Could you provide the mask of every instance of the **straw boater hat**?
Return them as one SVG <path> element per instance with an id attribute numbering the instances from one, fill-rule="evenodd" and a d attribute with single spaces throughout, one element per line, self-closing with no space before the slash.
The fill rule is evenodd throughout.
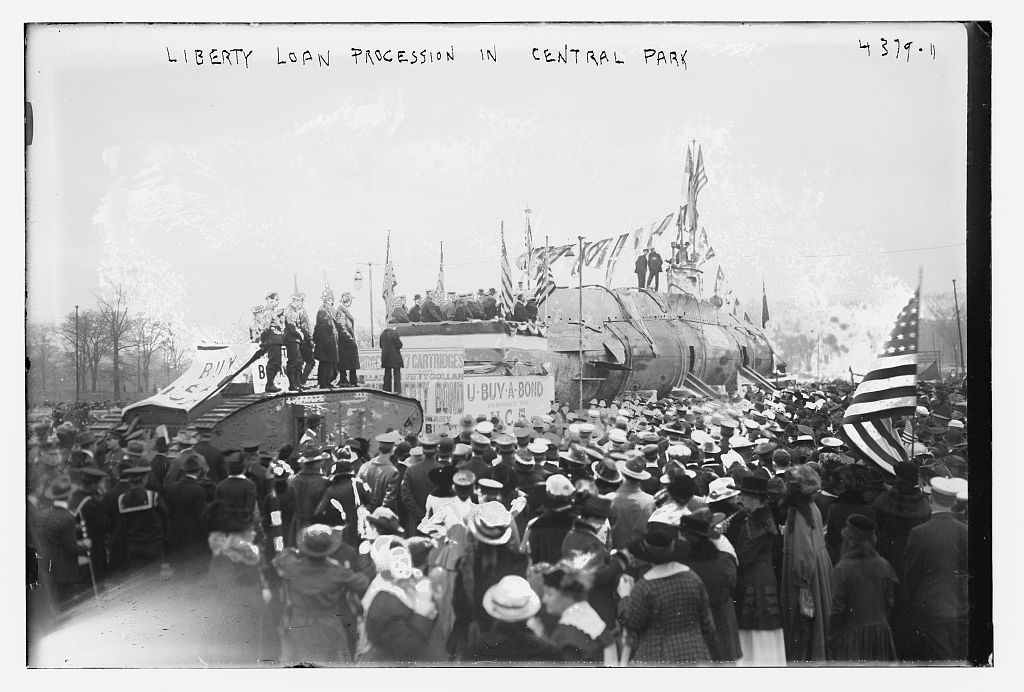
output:
<path id="1" fill-rule="evenodd" d="M 734 479 L 730 477 L 724 477 L 713 480 L 709 485 L 708 502 L 715 502 L 734 497 L 740 494 L 740 491 L 736 488 Z"/>
<path id="2" fill-rule="evenodd" d="M 399 520 L 396 514 L 388 508 L 384 507 L 378 507 L 370 514 L 366 516 L 366 521 L 377 528 L 382 533 L 398 535 L 403 532 Z"/>
<path id="3" fill-rule="evenodd" d="M 541 605 L 540 598 L 525 579 L 519 576 L 511 575 L 504 577 L 496 584 L 488 589 L 483 596 L 483 608 L 489 615 L 497 620 L 507 622 L 519 622 L 524 621 L 535 615 L 540 609 Z"/>
<path id="4" fill-rule="evenodd" d="M 844 443 L 841 439 L 834 437 L 829 436 L 821 439 L 820 444 L 825 447 L 836 448 L 842 447 Z"/>
<path id="5" fill-rule="evenodd" d="M 470 527 L 471 531 L 480 542 L 491 545 L 502 545 L 507 543 L 512 533 L 512 516 L 509 512 L 500 502 L 492 501 L 479 506 L 478 510 L 474 513 Z"/>

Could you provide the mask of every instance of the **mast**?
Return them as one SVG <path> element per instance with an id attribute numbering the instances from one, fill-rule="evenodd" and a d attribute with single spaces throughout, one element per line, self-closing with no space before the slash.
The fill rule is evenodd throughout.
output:
<path id="1" fill-rule="evenodd" d="M 583 264 L 583 242 L 584 236 L 578 236 L 579 249 L 580 255 L 578 290 L 579 295 L 578 310 L 578 344 L 579 366 L 579 411 L 583 411 L 583 392 L 584 372 L 583 349 L 583 338 L 582 294 L 583 282 L 582 278 Z"/>

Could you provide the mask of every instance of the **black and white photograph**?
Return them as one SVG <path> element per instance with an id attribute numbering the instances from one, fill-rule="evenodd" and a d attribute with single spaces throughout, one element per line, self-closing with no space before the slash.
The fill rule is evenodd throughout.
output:
<path id="1" fill-rule="evenodd" d="M 24 507 L 26 668 L 265 669 L 322 667 L 701 668 L 891 668 L 992 666 L 991 22 L 719 22 L 625 21 L 94 23 L 29 21 L 24 24 L 25 493 L 12 492 L 11 507 Z"/>

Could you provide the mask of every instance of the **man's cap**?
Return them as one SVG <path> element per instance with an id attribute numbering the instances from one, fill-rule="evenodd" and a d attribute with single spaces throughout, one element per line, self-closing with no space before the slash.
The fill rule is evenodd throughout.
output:
<path id="1" fill-rule="evenodd" d="M 619 428 L 613 428 L 608 432 L 608 437 L 611 442 L 619 444 L 624 444 L 629 440 L 625 431 Z"/>
<path id="2" fill-rule="evenodd" d="M 463 469 L 456 472 L 452 478 L 452 483 L 455 485 L 465 487 L 473 486 L 476 481 L 476 475 L 471 471 Z"/>
<path id="3" fill-rule="evenodd" d="M 563 475 L 559 474 L 555 474 L 545 479 L 545 492 L 552 497 L 568 497 L 572 495 L 574 491 L 574 485 Z"/>
<path id="4" fill-rule="evenodd" d="M 509 448 L 515 448 L 517 439 L 506 433 L 503 433 L 496 436 L 494 439 L 495 444 L 500 448 L 505 448 L 507 452 Z"/>
<path id="5" fill-rule="evenodd" d="M 242 449 L 245 452 L 256 452 L 259 448 L 262 443 L 258 440 L 254 439 L 250 439 L 243 442 Z"/>
<path id="6" fill-rule="evenodd" d="M 485 420 L 477 423 L 475 427 L 475 432 L 485 436 L 491 435 L 494 431 L 494 425 L 489 421 Z"/>
<path id="7" fill-rule="evenodd" d="M 539 439 L 530 443 L 527 447 L 528 451 L 534 454 L 545 454 L 547 451 L 548 445 Z"/>
<path id="8" fill-rule="evenodd" d="M 470 437 L 471 442 L 478 445 L 485 445 L 485 446 L 490 444 L 490 439 L 478 432 L 473 432 Z"/>
<path id="9" fill-rule="evenodd" d="M 472 452 L 472 448 L 468 445 L 461 443 L 457 443 L 454 447 L 452 454 L 453 457 L 460 457 L 469 456 Z"/>
<path id="10" fill-rule="evenodd" d="M 397 432 L 393 431 L 389 431 L 378 435 L 375 438 L 378 443 L 387 444 L 396 444 L 401 441 L 401 438 Z"/>
<path id="11" fill-rule="evenodd" d="M 420 445 L 423 449 L 435 449 L 439 447 L 440 440 L 434 435 L 430 434 L 427 434 L 420 437 L 418 441 Z"/>

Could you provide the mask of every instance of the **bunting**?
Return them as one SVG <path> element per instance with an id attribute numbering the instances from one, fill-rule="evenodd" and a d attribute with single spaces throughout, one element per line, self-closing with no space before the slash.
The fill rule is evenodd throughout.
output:
<path id="1" fill-rule="evenodd" d="M 662 235 L 668 227 L 672 220 L 676 216 L 676 212 L 670 212 L 656 227 L 652 227 L 652 231 L 648 241 L 647 246 L 649 248 L 653 247 L 654 240 Z"/>
<path id="2" fill-rule="evenodd" d="M 607 285 L 611 285 L 612 277 L 619 255 L 625 246 L 630 236 L 629 232 L 619 236 L 616 240 L 609 254 L 608 263 L 606 267 L 605 282 Z"/>
<path id="3" fill-rule="evenodd" d="M 723 294 L 722 292 L 725 287 L 725 275 L 720 265 L 717 271 L 714 288 L 713 295 L 723 298 Z"/>

